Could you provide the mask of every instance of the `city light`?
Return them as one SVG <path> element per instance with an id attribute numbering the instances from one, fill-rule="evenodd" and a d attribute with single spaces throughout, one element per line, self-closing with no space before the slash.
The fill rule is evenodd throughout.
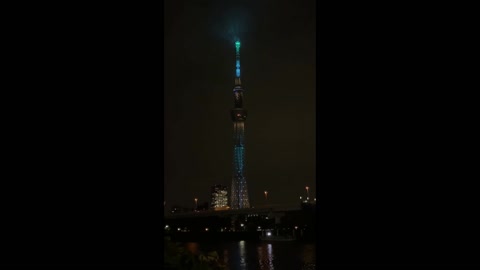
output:
<path id="1" fill-rule="evenodd" d="M 295 229 L 298 229 L 298 226 L 295 226 Z"/>
<path id="2" fill-rule="evenodd" d="M 205 228 L 205 231 L 209 231 L 209 228 Z"/>
<path id="3" fill-rule="evenodd" d="M 168 229 L 169 227 L 169 225 L 167 225 L 166 224 L 165 229 Z"/>
<path id="4" fill-rule="evenodd" d="M 271 232 L 267 232 L 267 236 L 271 236 Z"/>
<path id="5" fill-rule="evenodd" d="M 242 222 L 241 227 L 244 227 L 244 224 Z"/>
<path id="6" fill-rule="evenodd" d="M 177 231 L 180 231 L 181 229 L 182 228 L 177 228 Z"/>
<path id="7" fill-rule="evenodd" d="M 210 189 L 212 190 L 211 197 L 211 205 L 213 209 L 213 210 L 218 211 L 224 210 L 228 210 L 228 196 L 227 187 L 225 186 L 219 185 L 215 185 Z"/>

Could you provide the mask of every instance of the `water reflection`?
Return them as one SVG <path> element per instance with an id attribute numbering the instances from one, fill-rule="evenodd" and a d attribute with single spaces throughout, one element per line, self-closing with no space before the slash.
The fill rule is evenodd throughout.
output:
<path id="1" fill-rule="evenodd" d="M 315 245 L 305 245 L 303 248 L 301 255 L 302 255 L 303 267 L 304 270 L 315 269 L 315 262 L 316 264 L 315 257 L 316 253 L 315 252 Z"/>
<path id="2" fill-rule="evenodd" d="M 240 266 L 242 270 L 245 269 L 245 270 L 247 269 L 247 265 L 246 261 L 247 261 L 245 249 L 245 240 L 244 242 L 243 240 L 239 242 L 239 246 L 240 260 Z"/>
<path id="3" fill-rule="evenodd" d="M 313 245 L 305 245 L 302 252 L 303 261 L 307 264 L 314 264 L 315 262 L 315 257 L 316 255 L 315 250 L 315 246 Z"/>
<path id="4" fill-rule="evenodd" d="M 228 265 L 228 260 L 229 262 L 228 257 L 228 251 L 226 248 L 223 253 L 223 259 L 224 263 Z"/>
<path id="5" fill-rule="evenodd" d="M 185 244 L 186 249 L 194 254 L 199 254 L 200 252 L 199 248 L 199 244 L 195 242 L 189 242 Z"/>
<path id="6" fill-rule="evenodd" d="M 245 270 L 249 269 L 258 270 L 306 270 L 315 269 L 316 262 L 315 244 L 296 242 L 271 242 L 271 243 L 251 241 L 235 241 L 233 242 L 186 243 L 187 248 L 195 253 L 202 252 L 217 251 L 220 256 L 220 260 L 227 265 L 227 270 Z"/>
<path id="7" fill-rule="evenodd" d="M 263 244 L 257 248 L 258 256 L 258 262 L 260 269 L 261 270 L 274 270 L 273 259 L 272 244 Z"/>

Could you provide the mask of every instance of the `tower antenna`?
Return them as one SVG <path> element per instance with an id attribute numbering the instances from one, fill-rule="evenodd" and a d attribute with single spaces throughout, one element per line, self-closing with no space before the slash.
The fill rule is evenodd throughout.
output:
<path id="1" fill-rule="evenodd" d="M 236 53 L 236 73 L 235 82 L 235 86 L 241 86 L 240 71 L 240 48 L 241 44 L 239 40 L 238 39 L 235 43 Z"/>

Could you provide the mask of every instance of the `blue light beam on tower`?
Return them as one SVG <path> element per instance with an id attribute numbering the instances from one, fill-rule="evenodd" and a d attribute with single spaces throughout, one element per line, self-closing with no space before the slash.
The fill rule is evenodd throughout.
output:
<path id="1" fill-rule="evenodd" d="M 236 74 L 236 85 L 240 85 L 241 84 L 240 77 L 241 74 L 240 69 L 240 41 L 236 41 L 235 43 L 236 53 Z"/>

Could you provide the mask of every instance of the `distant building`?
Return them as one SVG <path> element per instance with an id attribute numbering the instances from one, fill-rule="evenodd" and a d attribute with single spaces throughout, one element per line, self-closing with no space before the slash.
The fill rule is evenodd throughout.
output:
<path id="1" fill-rule="evenodd" d="M 211 191 L 211 208 L 214 210 L 224 210 L 228 209 L 228 195 L 227 188 L 226 186 L 218 185 L 213 185 Z"/>

